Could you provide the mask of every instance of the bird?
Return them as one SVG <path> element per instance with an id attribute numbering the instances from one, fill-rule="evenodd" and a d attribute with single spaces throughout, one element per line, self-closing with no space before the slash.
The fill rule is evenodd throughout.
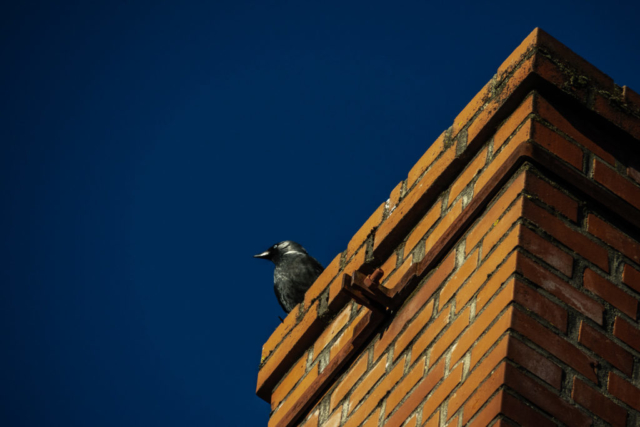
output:
<path id="1" fill-rule="evenodd" d="M 283 310 L 287 313 L 291 312 L 296 306 L 304 300 L 305 293 L 311 286 L 320 274 L 324 271 L 324 267 L 314 258 L 308 254 L 306 250 L 299 244 L 293 241 L 287 240 L 275 244 L 265 251 L 253 257 L 269 260 L 275 264 L 274 277 L 274 288 L 277 299 Z"/>

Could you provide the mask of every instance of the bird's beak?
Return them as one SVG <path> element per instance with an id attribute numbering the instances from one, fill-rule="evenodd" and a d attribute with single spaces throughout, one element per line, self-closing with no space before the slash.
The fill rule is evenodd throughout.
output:
<path id="1" fill-rule="evenodd" d="M 265 252 L 255 255 L 254 254 L 254 258 L 267 258 L 271 255 L 269 251 L 265 251 Z"/>

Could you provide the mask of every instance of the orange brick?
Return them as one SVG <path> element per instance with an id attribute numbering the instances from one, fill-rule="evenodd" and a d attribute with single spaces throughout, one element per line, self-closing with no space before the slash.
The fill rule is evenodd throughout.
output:
<path id="1" fill-rule="evenodd" d="M 452 137 L 456 136 L 460 130 L 464 128 L 472 117 L 478 112 L 489 99 L 491 95 L 492 82 L 490 81 L 485 85 L 463 109 L 454 120 L 452 132 Z"/>
<path id="2" fill-rule="evenodd" d="M 495 156 L 491 162 L 480 175 L 474 186 L 474 194 L 478 194 L 495 174 L 499 168 L 503 165 L 512 153 L 521 145 L 530 140 L 532 127 L 532 120 L 528 119 L 525 123 L 514 135 L 505 147 Z"/>
<path id="3" fill-rule="evenodd" d="M 458 310 L 467 304 L 467 303 L 481 287 L 498 266 L 509 254 L 516 246 L 519 241 L 519 231 L 520 225 L 510 231 L 505 239 L 497 246 L 493 252 L 480 266 L 472 275 L 465 285 L 456 293 L 456 309 Z"/>
<path id="4" fill-rule="evenodd" d="M 619 230 L 592 214 L 589 214 L 587 220 L 587 226 L 588 232 L 602 240 L 606 243 L 611 246 L 636 262 L 640 262 L 640 244 L 623 233 Z"/>
<path id="5" fill-rule="evenodd" d="M 315 360 L 319 355 L 325 347 L 342 329 L 347 323 L 350 317 L 351 313 L 351 305 L 346 306 L 323 332 L 320 336 L 316 341 L 314 345 L 314 351 L 313 356 Z"/>
<path id="6" fill-rule="evenodd" d="M 425 253 L 431 250 L 432 248 L 452 225 L 454 221 L 458 218 L 462 211 L 462 204 L 461 199 L 451 207 L 449 211 L 441 220 L 436 226 L 426 239 L 425 246 Z"/>
<path id="7" fill-rule="evenodd" d="M 553 207 L 557 211 L 574 222 L 577 222 L 578 206 L 577 202 L 559 190 L 548 183 L 537 177 L 534 174 L 528 173 L 526 179 L 525 189 L 527 193 L 537 196 L 541 200 L 549 206 Z"/>
<path id="8" fill-rule="evenodd" d="M 609 272 L 608 255 L 607 250 L 583 235 L 571 229 L 565 222 L 549 213 L 533 203 L 525 203 L 524 210 L 524 216 L 537 224 L 563 244 L 595 264 L 605 271 Z"/>
<path id="9" fill-rule="evenodd" d="M 428 168 L 440 154 L 444 148 L 445 132 L 443 132 L 430 146 L 429 148 L 412 168 L 408 173 L 406 190 L 411 190 L 413 185 Z"/>
<path id="10" fill-rule="evenodd" d="M 425 364 L 426 360 L 423 356 L 411 369 L 392 391 L 387 398 L 386 413 L 391 413 L 398 404 L 409 392 L 424 376 Z"/>
<path id="11" fill-rule="evenodd" d="M 368 362 L 368 356 L 366 353 L 361 355 L 357 361 L 350 367 L 347 373 L 340 382 L 333 392 L 330 399 L 330 413 L 340 403 L 346 394 L 352 389 L 354 385 L 366 371 Z"/>
<path id="12" fill-rule="evenodd" d="M 581 321 L 578 341 L 586 347 L 592 350 L 628 376 L 632 375 L 634 363 L 634 359 L 633 355 L 611 340 L 591 326 Z"/>
<path id="13" fill-rule="evenodd" d="M 300 322 L 287 336 L 260 369 L 258 373 L 257 394 L 261 397 L 266 400 L 270 394 L 275 385 L 311 344 L 309 341 L 319 333 L 323 326 L 323 322 L 319 319 L 317 314 L 318 302 L 316 301 L 310 308 Z"/>
<path id="14" fill-rule="evenodd" d="M 633 298 L 616 286 L 596 273 L 588 268 L 584 270 L 583 281 L 584 288 L 592 292 L 607 301 L 622 312 L 626 314 L 631 318 L 636 319 L 638 311 L 638 300 Z"/>
<path id="15" fill-rule="evenodd" d="M 450 307 L 448 307 L 439 313 L 435 320 L 429 325 L 423 334 L 421 334 L 414 344 L 411 351 L 412 357 L 416 357 L 422 353 L 431 343 L 436 336 L 442 331 L 449 322 L 450 312 Z"/>
<path id="16" fill-rule="evenodd" d="M 524 200 L 521 196 L 502 217 L 496 222 L 494 227 L 487 233 L 483 240 L 482 247 L 483 255 L 486 257 L 490 252 L 498 241 L 515 222 L 522 217 Z"/>
<path id="17" fill-rule="evenodd" d="M 287 414 L 314 382 L 318 375 L 318 365 L 317 363 L 297 385 L 283 403 L 271 416 L 268 423 L 268 427 L 276 426 L 281 419 Z"/>
<path id="18" fill-rule="evenodd" d="M 628 414 L 626 410 L 609 399 L 594 389 L 578 378 L 574 377 L 571 397 L 574 401 L 610 424 L 615 427 L 625 427 Z"/>
<path id="19" fill-rule="evenodd" d="M 325 269 L 306 293 L 304 301 L 304 307 L 310 307 L 313 301 L 318 298 L 318 297 L 334 279 L 337 275 L 340 268 L 340 261 L 342 254 L 336 255 L 329 265 Z"/>
<path id="20" fill-rule="evenodd" d="M 262 349 L 261 362 L 265 360 L 277 346 L 284 338 L 293 328 L 296 324 L 299 311 L 299 306 L 290 313 L 290 314 L 286 316 L 284 320 L 276 329 L 272 334 L 264 345 Z"/>
<path id="21" fill-rule="evenodd" d="M 579 144 L 588 149 L 611 165 L 615 165 L 615 158 L 610 154 L 585 136 L 571 125 L 571 123 L 563 116 L 547 101 L 541 97 L 537 97 L 536 111 L 539 115 Z"/>
<path id="22" fill-rule="evenodd" d="M 384 274 L 380 280 L 380 283 L 384 282 L 390 275 L 395 269 L 397 264 L 397 254 L 394 252 L 380 267 Z"/>
<path id="23" fill-rule="evenodd" d="M 497 427 L 499 421 L 492 424 L 492 422 L 502 411 L 504 399 L 507 394 L 504 390 L 500 390 L 490 398 L 486 405 L 473 419 L 467 426 L 481 427 L 485 427 L 491 424 L 492 427 Z"/>
<path id="24" fill-rule="evenodd" d="M 381 400 L 387 393 L 399 380 L 403 376 L 404 360 L 400 360 L 396 365 L 372 391 L 359 408 L 354 411 L 349 417 L 343 427 L 357 427 L 379 403 Z M 371 389 L 370 386 L 367 391 Z"/>
<path id="25" fill-rule="evenodd" d="M 281 382 L 275 389 L 271 397 L 271 410 L 275 409 L 285 397 L 293 388 L 306 372 L 307 360 L 307 354 L 305 353 L 287 374 Z"/>
<path id="26" fill-rule="evenodd" d="M 631 323 L 620 317 L 616 317 L 614 324 L 613 334 L 618 338 L 633 348 L 640 353 L 640 330 L 633 326 Z"/>
<path id="27" fill-rule="evenodd" d="M 438 360 L 441 355 L 447 350 L 460 334 L 469 324 L 469 308 L 466 308 L 464 311 L 460 312 L 459 316 L 454 320 L 443 335 L 436 340 L 431 350 L 430 357 L 430 363 L 433 363 Z"/>
<path id="28" fill-rule="evenodd" d="M 631 407 L 640 412 L 640 389 L 636 387 L 613 372 L 609 372 L 608 381 L 608 391 L 614 396 Z"/>
<path id="29" fill-rule="evenodd" d="M 342 415 L 341 411 L 336 411 L 327 419 L 323 425 L 323 427 L 339 427 L 339 426 L 341 422 L 341 415 Z"/>
<path id="30" fill-rule="evenodd" d="M 334 359 L 337 353 L 339 353 L 345 345 L 347 345 L 353 336 L 355 328 L 359 323 L 366 315 L 370 313 L 370 309 L 363 307 L 357 315 L 349 324 L 339 336 L 331 346 L 330 351 L 330 360 Z"/>
<path id="31" fill-rule="evenodd" d="M 497 71 L 498 79 L 502 80 L 509 73 L 511 73 L 538 44 L 538 38 L 541 31 L 539 28 L 535 28 L 525 39 L 509 56 L 500 66 Z"/>
<path id="32" fill-rule="evenodd" d="M 523 256 L 518 256 L 517 271 L 525 277 L 558 298 L 601 325 L 603 321 L 603 316 L 604 306 L 578 290 L 545 268 L 538 264 Z"/>
<path id="33" fill-rule="evenodd" d="M 349 259 L 364 242 L 374 229 L 381 223 L 385 207 L 385 203 L 382 203 L 376 210 L 367 220 L 351 239 L 347 247 L 346 255 L 345 259 Z"/>
<path id="34" fill-rule="evenodd" d="M 413 263 L 413 255 L 409 255 L 400 266 L 384 284 L 383 286 L 388 289 L 393 289 L 400 283 L 404 276 L 410 268 Z"/>
<path id="35" fill-rule="evenodd" d="M 408 345 L 425 326 L 431 318 L 433 310 L 433 300 L 429 303 L 423 309 L 398 338 L 394 346 L 394 362 Z"/>
<path id="36" fill-rule="evenodd" d="M 507 139 L 525 119 L 527 116 L 533 112 L 534 96 L 529 95 L 520 105 L 498 129 L 494 136 L 494 144 L 493 148 L 495 154 Z"/>
<path id="37" fill-rule="evenodd" d="M 486 284 L 479 292 L 476 298 L 476 313 L 479 313 L 500 287 L 516 270 L 518 252 L 511 252 L 503 263 L 495 270 Z"/>
<path id="38" fill-rule="evenodd" d="M 391 417 L 389 417 L 384 425 L 387 427 L 400 426 L 419 405 L 424 399 L 434 388 L 444 376 L 444 363 L 441 362 L 432 369 Z M 438 405 L 430 411 L 426 403 L 422 412 L 427 414 L 431 413 Z M 431 400 L 435 397 L 437 392 L 431 395 Z M 451 373 L 448 378 L 452 378 L 454 373 Z M 441 388 L 446 381 L 440 384 Z"/>
<path id="39" fill-rule="evenodd" d="M 394 188 L 391 192 L 388 201 L 384 203 L 387 205 L 387 212 L 391 212 L 395 209 L 399 202 L 401 197 L 402 189 L 404 181 L 400 181 Z"/>
<path id="40" fill-rule="evenodd" d="M 378 362 L 366 375 L 360 384 L 354 390 L 349 399 L 349 413 L 351 413 L 362 399 L 373 387 L 386 371 L 387 359 L 386 355 L 378 361 Z"/>
<path id="41" fill-rule="evenodd" d="M 463 413 L 463 419 L 462 424 L 465 425 L 489 399 L 499 387 L 505 383 L 507 367 L 511 367 L 505 363 L 507 362 L 502 362 L 491 372 L 490 370 L 490 376 L 479 386 L 468 400 L 464 406 Z"/>
<path id="42" fill-rule="evenodd" d="M 470 369 L 472 369 L 494 344 L 508 329 L 512 327 L 513 321 L 513 317 L 515 309 L 510 305 L 498 318 L 498 319 L 482 337 L 476 343 L 472 349 L 470 365 Z"/>
<path id="43" fill-rule="evenodd" d="M 440 407 L 440 406 L 445 399 L 450 396 L 451 392 L 456 388 L 462 379 L 462 373 L 463 367 L 459 365 L 452 370 L 440 385 L 436 388 L 431 396 L 425 403 L 423 408 L 423 412 L 428 414 L 433 412 Z"/>
<path id="44" fill-rule="evenodd" d="M 470 253 L 471 251 L 499 217 L 513 201 L 524 188 L 526 172 L 522 172 L 512 182 L 481 219 L 477 222 L 475 226 L 467 236 L 466 243 L 466 254 Z"/>
<path id="45" fill-rule="evenodd" d="M 639 271 L 627 264 L 625 264 L 623 272 L 623 278 L 622 276 L 623 283 L 630 287 L 632 289 L 640 293 L 640 271 Z"/>
<path id="46" fill-rule="evenodd" d="M 440 310 L 450 300 L 462 285 L 476 269 L 478 262 L 478 251 L 475 251 L 467 257 L 467 258 L 464 262 L 446 283 L 440 292 L 440 298 L 439 302 Z"/>
<path id="47" fill-rule="evenodd" d="M 486 164 L 487 150 L 486 148 L 476 155 L 475 159 L 469 164 L 456 180 L 451 187 L 448 199 L 448 206 L 450 206 L 455 199 L 470 182 L 474 179 L 477 174 Z"/>
<path id="48" fill-rule="evenodd" d="M 449 147 L 432 165 L 415 187 L 411 191 L 407 193 L 398 206 L 380 226 L 375 234 L 374 243 L 374 253 L 378 253 L 380 245 L 387 241 L 392 235 L 396 235 L 405 231 L 406 223 L 405 217 L 410 217 L 409 213 L 413 214 L 420 205 L 425 194 L 430 188 L 434 181 L 441 176 L 444 171 L 449 167 L 455 158 L 455 150 Z"/>
<path id="49" fill-rule="evenodd" d="M 328 307 L 330 311 L 335 312 L 339 311 L 351 298 L 349 294 L 342 288 L 342 275 L 340 274 L 330 285 L 329 290 Z M 352 275 L 354 271 L 358 270 L 364 265 L 366 254 L 364 248 L 361 248 L 344 268 L 343 273 L 344 274 Z"/>
<path id="50" fill-rule="evenodd" d="M 319 410 L 317 410 L 300 426 L 303 427 L 318 427 L 319 415 Z"/>
<path id="51" fill-rule="evenodd" d="M 433 414 L 425 414 L 423 410 L 423 419 L 430 415 L 432 415 L 430 417 L 425 423 L 423 423 L 422 427 L 439 427 L 440 423 L 439 424 L 440 418 L 440 413 L 441 412 L 437 411 Z"/>
<path id="52" fill-rule="evenodd" d="M 378 408 L 370 415 L 368 419 L 362 426 L 363 427 L 378 427 L 379 423 L 380 414 L 381 408 Z"/>
<path id="53" fill-rule="evenodd" d="M 421 220 L 409 236 L 405 245 L 405 254 L 409 254 L 414 249 L 416 245 L 440 218 L 441 212 L 441 199 L 438 200 L 429 211 Z"/>

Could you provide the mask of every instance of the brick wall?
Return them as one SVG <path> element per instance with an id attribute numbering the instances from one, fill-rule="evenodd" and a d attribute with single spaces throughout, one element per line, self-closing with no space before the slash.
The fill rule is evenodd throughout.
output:
<path id="1" fill-rule="evenodd" d="M 455 119 L 453 125 L 438 138 L 334 260 L 307 293 L 305 301 L 284 320 L 263 347 L 256 393 L 271 404 L 270 426 L 340 427 L 388 426 L 640 426 L 640 153 L 640 97 L 628 88 L 616 86 L 610 78 L 537 28 L 499 68 L 496 75 Z"/>

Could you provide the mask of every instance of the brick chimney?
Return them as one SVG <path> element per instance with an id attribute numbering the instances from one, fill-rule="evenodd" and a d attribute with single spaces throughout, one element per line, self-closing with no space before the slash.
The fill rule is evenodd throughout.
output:
<path id="1" fill-rule="evenodd" d="M 540 29 L 535 29 L 498 69 L 492 80 L 478 93 L 408 173 L 317 280 L 300 304 L 264 344 L 256 394 L 271 404 L 270 427 L 445 426 L 640 426 L 640 334 L 638 315 L 640 296 L 640 96 L 629 88 L 617 86 L 611 79 Z"/>

